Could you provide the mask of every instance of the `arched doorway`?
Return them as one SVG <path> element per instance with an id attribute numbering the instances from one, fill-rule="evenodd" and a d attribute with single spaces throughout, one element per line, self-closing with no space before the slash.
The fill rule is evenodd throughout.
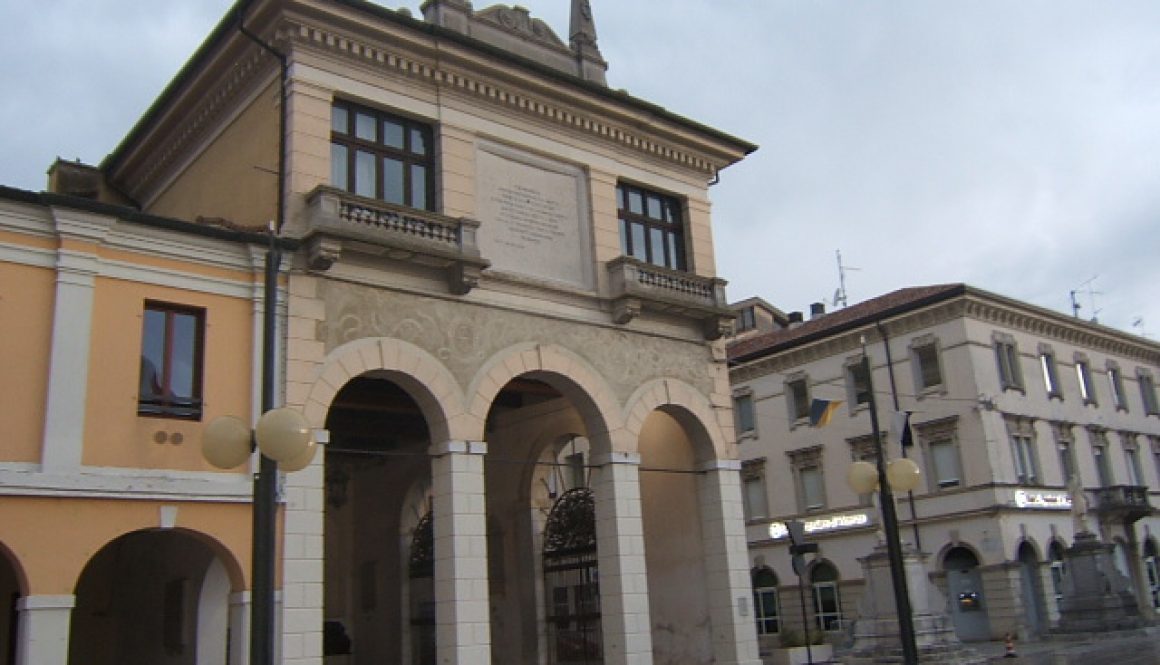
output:
<path id="1" fill-rule="evenodd" d="M 76 604 L 72 614 L 69 653 L 70 665 L 120 665 L 124 663 L 153 663 L 165 665 L 201 665 L 226 662 L 230 640 L 246 637 L 229 635 L 229 585 L 214 551 L 197 537 L 179 530 L 155 530 L 131 532 L 107 544 L 89 560 L 76 586 Z"/>
<path id="2" fill-rule="evenodd" d="M 18 601 L 23 596 L 22 585 L 22 579 L 12 557 L 6 548 L 0 543 L 0 646 L 0 661 L 5 665 L 16 665 L 16 649 L 19 626 L 19 613 L 17 607 Z"/>
<path id="3" fill-rule="evenodd" d="M 433 647 L 425 637 L 434 632 L 412 624 L 411 618 L 423 622 L 427 604 L 416 615 L 413 611 L 424 595 L 413 590 L 424 586 L 412 577 L 415 543 L 427 542 L 415 527 L 430 508 L 424 501 L 408 501 L 417 494 L 428 495 L 417 483 L 429 488 L 431 469 L 428 454 L 431 443 L 427 418 L 413 395 L 424 389 L 410 377 L 396 372 L 376 371 L 352 378 L 334 395 L 325 423 L 331 438 L 325 450 L 324 561 L 324 657 L 328 665 L 366 665 L 384 662 L 420 664 L 432 661 Z"/>
<path id="4" fill-rule="evenodd" d="M 990 630 L 986 599 L 984 595 L 978 559 L 970 549 L 962 546 L 956 546 L 947 551 L 943 559 L 943 569 L 946 573 L 949 600 L 952 618 L 958 638 L 964 641 L 981 641 L 990 639 Z"/>
<path id="5" fill-rule="evenodd" d="M 843 619 L 838 572 L 835 566 L 829 562 L 824 560 L 815 564 L 810 571 L 810 581 L 812 589 L 815 624 L 816 630 L 827 631 L 840 630 L 843 626 Z"/>
<path id="6" fill-rule="evenodd" d="M 1023 609 L 1023 617 L 1027 631 L 1032 636 L 1038 636 L 1043 633 L 1046 628 L 1045 611 L 1039 561 L 1036 553 L 1031 543 L 1024 541 L 1019 548 L 1017 554 L 1020 570 L 1020 584 Z"/>

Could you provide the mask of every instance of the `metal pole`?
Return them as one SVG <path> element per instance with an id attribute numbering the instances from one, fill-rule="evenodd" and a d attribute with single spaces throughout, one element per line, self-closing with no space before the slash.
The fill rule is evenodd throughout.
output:
<path id="1" fill-rule="evenodd" d="M 918 665 L 918 657 L 913 622 L 912 609 L 910 605 L 893 496 L 886 475 L 886 468 L 868 355 L 863 344 L 862 362 L 869 386 L 869 407 L 878 474 L 880 503 L 886 540 L 889 565 L 898 618 L 904 665 Z"/>
<path id="2" fill-rule="evenodd" d="M 803 624 L 803 628 L 805 639 L 805 644 L 807 651 L 807 662 L 812 665 L 812 653 L 810 633 L 808 624 L 804 592 L 805 580 L 803 575 L 799 574 L 799 596 L 801 604 L 801 612 Z"/>
<path id="3" fill-rule="evenodd" d="M 881 321 L 877 321 L 875 325 L 883 341 L 886 358 L 888 375 L 890 382 L 893 407 L 895 412 L 901 412 L 890 347 L 889 338 Z M 922 551 L 922 546 L 920 536 L 913 491 L 908 489 L 907 495 L 915 545 L 916 550 Z M 908 457 L 906 447 L 900 445 L 902 458 Z"/>
<path id="4" fill-rule="evenodd" d="M 259 468 L 254 480 L 253 521 L 251 625 L 250 665 L 272 665 L 274 649 L 274 581 L 275 555 L 275 512 L 277 463 L 261 453 L 259 449 Z M 275 361 L 277 286 L 278 271 L 281 255 L 271 228 L 265 262 L 262 364 L 262 414 L 274 408 L 275 390 Z"/>

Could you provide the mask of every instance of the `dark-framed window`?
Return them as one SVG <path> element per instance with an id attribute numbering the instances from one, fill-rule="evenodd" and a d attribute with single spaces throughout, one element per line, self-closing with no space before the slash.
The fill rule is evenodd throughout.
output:
<path id="1" fill-rule="evenodd" d="M 1045 345 L 1041 345 L 1039 351 L 1040 364 L 1044 382 L 1045 389 L 1048 397 L 1063 400 L 1063 392 L 1060 384 L 1056 359 L 1054 351 L 1049 347 Z"/>
<path id="2" fill-rule="evenodd" d="M 756 432 L 756 420 L 755 407 L 752 393 L 745 392 L 734 395 L 734 408 L 738 436 Z"/>
<path id="3" fill-rule="evenodd" d="M 200 419 L 202 412 L 202 392 L 205 316 L 205 309 L 147 300 L 144 304 L 139 382 L 138 415 L 191 419 Z"/>
<path id="4" fill-rule="evenodd" d="M 780 611 L 778 595 L 778 580 L 776 574 L 767 567 L 760 567 L 751 573 L 752 579 L 754 604 L 757 632 L 759 636 L 780 633 L 780 622 L 779 617 Z"/>
<path id="5" fill-rule="evenodd" d="M 1158 404 L 1156 391 L 1153 377 L 1149 370 L 1137 369 L 1137 378 L 1145 414 L 1150 415 L 1156 415 L 1160 414 L 1160 404 Z"/>
<path id="6" fill-rule="evenodd" d="M 1013 338 L 1006 335 L 997 335 L 995 339 L 995 351 L 1001 388 L 1005 390 L 1011 389 L 1022 392 L 1024 388 L 1023 378 L 1021 369 L 1018 349 Z"/>
<path id="7" fill-rule="evenodd" d="M 434 184 L 433 133 L 430 125 L 410 119 L 342 101 L 335 101 L 332 107 L 331 146 L 331 184 L 335 187 L 362 196 L 422 210 L 434 210 L 435 196 Z"/>
<path id="8" fill-rule="evenodd" d="M 915 365 L 915 381 L 919 392 L 930 390 L 942 386 L 943 380 L 939 356 L 939 348 L 937 343 L 933 341 L 926 341 L 921 343 L 917 343 L 911 348 Z"/>
<path id="9" fill-rule="evenodd" d="M 684 228 L 681 202 L 677 198 L 625 183 L 619 183 L 617 189 L 618 214 L 622 252 L 626 255 L 654 265 L 681 271 L 686 270 Z"/>
<path id="10" fill-rule="evenodd" d="M 866 364 L 861 357 L 846 362 L 846 374 L 847 394 L 851 410 L 863 405 L 869 404 L 871 387 L 870 378 Z"/>

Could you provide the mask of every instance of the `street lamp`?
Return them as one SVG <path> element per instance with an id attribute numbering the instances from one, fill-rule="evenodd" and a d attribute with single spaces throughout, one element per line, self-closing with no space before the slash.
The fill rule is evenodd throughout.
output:
<path id="1" fill-rule="evenodd" d="M 264 268 L 264 306 L 262 360 L 262 415 L 253 431 L 238 417 L 222 416 L 209 423 L 203 431 L 202 442 L 203 456 L 212 464 L 220 468 L 233 468 L 245 462 L 256 446 L 260 454 L 258 472 L 254 475 L 250 665 L 272 665 L 274 649 L 274 598 L 276 477 L 279 466 L 286 473 L 302 469 L 310 464 L 317 449 L 309 424 L 299 411 L 285 407 L 274 408 L 276 390 L 275 351 L 278 267 L 281 261 L 280 248 L 271 227 Z"/>
<path id="2" fill-rule="evenodd" d="M 862 370 L 867 381 L 868 393 L 868 406 L 870 414 L 876 464 L 861 461 L 852 464 L 846 476 L 851 489 L 860 494 L 867 494 L 877 489 L 879 493 L 879 500 L 899 627 L 904 665 L 917 665 L 918 659 L 912 612 L 907 585 L 892 489 L 903 491 L 913 490 L 917 485 L 920 473 L 919 468 L 911 459 L 903 458 L 886 463 L 881 436 L 868 356 L 863 338 Z"/>

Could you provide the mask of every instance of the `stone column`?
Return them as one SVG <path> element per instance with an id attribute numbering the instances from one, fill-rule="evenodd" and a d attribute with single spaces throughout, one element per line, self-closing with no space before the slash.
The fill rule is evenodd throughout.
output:
<path id="1" fill-rule="evenodd" d="M 57 251 L 56 282 L 49 370 L 42 449 L 42 469 L 47 472 L 69 472 L 80 466 L 82 459 L 94 284 L 99 264 L 95 251 L 113 223 L 113 219 L 104 216 L 53 208 L 54 223 L 62 245 L 67 241 L 69 248 L 62 247 Z"/>
<path id="2" fill-rule="evenodd" d="M 251 608 L 251 594 L 248 590 L 229 594 L 228 624 L 230 633 L 228 661 L 232 665 L 249 665 L 249 644 Z"/>
<path id="3" fill-rule="evenodd" d="M 714 460 L 700 466 L 699 494 L 703 541 L 705 580 L 708 596 L 714 663 L 760 665 L 754 620 L 752 614 L 752 586 L 748 566 L 740 481 L 740 462 L 736 460 Z"/>
<path id="4" fill-rule="evenodd" d="M 432 446 L 432 474 L 437 660 L 442 665 L 485 665 L 490 663 L 490 629 L 484 472 L 485 442 L 450 441 Z"/>
<path id="5" fill-rule="evenodd" d="M 69 654 L 69 637 L 72 611 L 76 597 L 72 595 L 33 595 L 19 598 L 16 609 L 19 613 L 19 625 L 16 649 L 16 665 L 67 665 Z"/>
<path id="6" fill-rule="evenodd" d="M 639 476 L 640 455 L 632 453 L 614 452 L 607 455 L 594 456 L 591 482 L 595 497 L 596 526 L 604 655 L 604 665 L 652 665 L 652 648 Z"/>

